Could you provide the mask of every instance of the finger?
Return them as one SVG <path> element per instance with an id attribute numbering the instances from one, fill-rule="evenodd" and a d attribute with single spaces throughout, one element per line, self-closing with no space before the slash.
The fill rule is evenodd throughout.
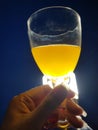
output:
<path id="1" fill-rule="evenodd" d="M 42 86 L 38 86 L 31 89 L 21 94 L 27 95 L 31 97 L 33 97 L 43 95 L 46 93 L 48 93 L 52 90 L 50 86 L 48 85 L 40 85 Z"/>
<path id="2" fill-rule="evenodd" d="M 61 85 L 60 85 L 56 87 L 55 87 L 44 100 L 39 106 L 36 110 L 35 113 L 36 121 L 41 123 L 45 121 L 47 117 L 51 114 L 51 112 L 57 108 L 66 97 L 74 97 L 71 95 L 74 95 L 73 92 L 69 92 L 69 91 L 65 86 Z"/>
<path id="3" fill-rule="evenodd" d="M 21 94 L 24 95 L 28 96 L 33 99 L 34 99 L 34 101 L 41 99 L 39 100 L 43 99 L 41 98 L 45 96 L 52 90 L 50 86 L 48 85 L 42 85 L 37 87 L 36 87 L 29 90 Z"/>
<path id="4" fill-rule="evenodd" d="M 82 115 L 83 111 L 84 111 L 82 107 L 81 107 L 76 103 L 72 100 L 71 99 L 67 99 L 66 102 L 66 107 L 69 112 L 70 113 L 74 115 Z"/>
<path id="5" fill-rule="evenodd" d="M 80 118 L 73 115 L 69 114 L 67 118 L 68 121 L 73 127 L 78 128 L 82 128 L 84 124 L 84 121 Z"/>
<path id="6" fill-rule="evenodd" d="M 21 101 L 24 101 L 25 105 L 27 105 L 27 106 L 31 111 L 35 108 L 31 106 L 32 102 L 36 108 L 37 107 L 45 97 L 46 95 L 47 97 L 47 95 L 52 89 L 51 90 L 50 86 L 46 85 L 41 85 L 43 86 L 39 86 L 31 89 L 25 92 L 20 94 L 19 97 L 22 97 L 23 100 Z"/>

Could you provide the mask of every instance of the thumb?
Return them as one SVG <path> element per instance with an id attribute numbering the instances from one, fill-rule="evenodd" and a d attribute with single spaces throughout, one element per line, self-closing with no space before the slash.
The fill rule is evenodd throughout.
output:
<path id="1" fill-rule="evenodd" d="M 59 85 L 53 89 L 43 101 L 38 107 L 35 111 L 34 116 L 37 122 L 41 124 L 39 125 L 43 125 L 44 122 L 51 113 L 51 112 L 57 108 L 65 98 L 70 98 L 74 97 L 75 93 L 74 95 L 74 92 L 73 92 L 66 87 L 62 85 Z"/>

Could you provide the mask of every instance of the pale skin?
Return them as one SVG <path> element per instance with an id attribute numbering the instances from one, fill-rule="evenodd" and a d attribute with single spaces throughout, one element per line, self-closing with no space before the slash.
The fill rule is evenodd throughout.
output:
<path id="1" fill-rule="evenodd" d="M 43 126 L 48 117 L 54 112 L 55 113 L 57 113 L 56 110 L 60 105 L 64 104 L 66 98 L 66 113 L 62 116 L 61 114 L 61 118 L 67 118 L 67 119 L 71 125 L 77 128 L 79 128 L 83 126 L 83 120 L 76 117 L 82 115 L 84 109 L 72 101 L 72 97 L 73 98 L 75 94 L 70 90 L 66 89 L 65 86 L 60 85 L 55 88 L 56 89 L 52 89 L 47 85 L 42 85 L 44 86 L 39 86 L 29 90 L 14 97 L 10 103 L 7 110 L 4 120 L 1 127 L 1 130 L 43 130 Z"/>

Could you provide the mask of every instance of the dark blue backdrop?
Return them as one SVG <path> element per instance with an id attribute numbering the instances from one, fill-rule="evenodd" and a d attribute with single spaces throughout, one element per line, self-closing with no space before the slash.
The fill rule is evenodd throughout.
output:
<path id="1" fill-rule="evenodd" d="M 98 51 L 98 5 L 96 1 L 94 0 L 87 1 L 85 0 L 8 0 L 10 1 L 1 0 L 0 3 L 0 58 L 0 125 L 1 123 L 3 118 L 9 102 L 12 98 L 14 96 L 20 93 L 33 87 L 41 84 L 41 78 L 42 74 L 41 73 L 37 67 L 31 55 L 27 33 L 27 23 L 26 23 L 29 16 L 35 11 L 40 8 L 48 6 L 59 5 L 68 6 L 76 10 L 80 15 L 81 16 L 83 33 L 82 38 L 82 51 L 78 66 L 77 67 L 75 71 L 79 88 L 80 96 L 80 103 L 85 109 L 88 113 L 88 117 L 85 119 L 90 125 L 94 130 L 98 130 L 98 81 L 97 76 L 98 68 L 97 70 L 98 62 L 98 57 L 97 59 Z"/>

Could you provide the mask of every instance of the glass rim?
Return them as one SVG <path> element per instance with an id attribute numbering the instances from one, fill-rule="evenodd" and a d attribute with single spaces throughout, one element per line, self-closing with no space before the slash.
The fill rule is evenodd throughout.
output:
<path id="1" fill-rule="evenodd" d="M 40 12 L 47 9 L 56 8 L 60 8 L 64 9 L 65 7 L 65 9 L 73 11 L 76 15 L 80 24 L 81 24 L 81 19 L 79 13 L 73 9 L 69 7 L 65 6 L 47 6 L 49 7 L 44 7 L 37 10 L 29 16 L 28 21 L 27 19 L 27 23 L 28 31 L 29 31 L 33 34 L 39 37 L 45 37 L 46 36 L 51 37 L 55 37 L 65 35 L 69 33 L 74 32 L 77 28 L 79 26 L 77 26 L 72 30 L 70 30 L 66 32 L 60 34 L 54 35 L 48 34 L 50 35 L 46 34 L 42 35 L 42 34 L 37 33 L 30 28 L 30 25 L 32 17 L 39 12 Z M 80 26 L 80 28 L 81 28 L 81 27 Z"/>

